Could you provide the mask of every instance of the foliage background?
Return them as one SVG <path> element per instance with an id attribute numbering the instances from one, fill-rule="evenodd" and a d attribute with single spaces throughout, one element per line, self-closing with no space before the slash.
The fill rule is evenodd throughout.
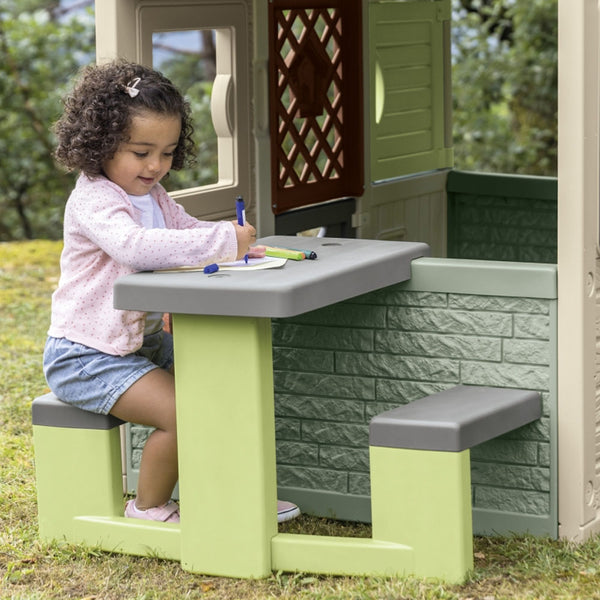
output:
<path id="1" fill-rule="evenodd" d="M 557 0 L 453 0 L 453 104 L 455 167 L 464 170 L 555 176 L 556 172 L 557 38 Z M 56 167 L 52 158 L 53 138 L 49 127 L 60 115 L 61 101 L 80 65 L 94 61 L 94 24 L 92 0 L 1 0 L 0 6 L 0 145 L 0 241 L 41 238 L 58 239 L 62 236 L 62 212 L 75 177 Z M 215 182 L 217 177 L 215 156 L 216 140 L 210 116 L 211 73 L 204 54 L 210 54 L 209 42 L 205 40 L 205 52 L 198 55 L 188 52 L 173 52 L 160 68 L 190 97 L 194 112 L 200 153 L 197 167 L 192 170 L 172 174 L 165 184 L 171 189 Z"/>
<path id="2" fill-rule="evenodd" d="M 453 0 L 453 56 L 454 142 L 456 167 L 465 170 L 502 173 L 555 176 L 557 153 L 557 47 L 558 35 L 557 0 Z"/>
<path id="3" fill-rule="evenodd" d="M 0 6 L 0 95 L 2 99 L 0 112 L 0 240 L 59 236 L 62 228 L 62 209 L 66 192 L 73 185 L 73 177 L 57 169 L 51 157 L 53 142 L 49 129 L 60 113 L 60 100 L 73 73 L 82 62 L 88 62 L 93 55 L 93 19 L 89 10 L 67 18 L 57 10 L 56 5 L 38 8 L 45 3 L 25 0 L 3 0 Z"/>

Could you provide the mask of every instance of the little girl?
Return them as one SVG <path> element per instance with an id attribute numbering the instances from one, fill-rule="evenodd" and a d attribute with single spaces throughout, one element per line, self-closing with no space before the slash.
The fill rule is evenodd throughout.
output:
<path id="1" fill-rule="evenodd" d="M 249 255 L 264 256 L 264 247 L 249 248 L 257 233 L 252 225 L 234 222 L 203 222 L 188 215 L 181 206 L 174 202 L 159 183 L 172 169 L 178 170 L 193 160 L 195 154 L 189 105 L 169 80 L 150 68 L 120 60 L 104 65 L 86 67 L 72 93 L 66 98 L 64 113 L 54 127 L 57 138 L 56 159 L 69 170 L 79 171 L 78 181 L 66 204 L 60 282 L 52 298 L 51 323 L 44 353 L 44 371 L 49 387 L 60 400 L 93 412 L 111 414 L 123 420 L 154 427 L 145 445 L 140 466 L 137 497 L 126 504 L 124 516 L 160 521 L 179 522 L 179 506 L 170 499 L 178 478 L 172 336 L 163 331 L 162 315 L 113 309 L 113 284 L 118 277 L 138 271 L 232 261 Z M 278 521 L 286 520 L 300 513 L 295 505 L 282 501 L 278 505 Z"/>

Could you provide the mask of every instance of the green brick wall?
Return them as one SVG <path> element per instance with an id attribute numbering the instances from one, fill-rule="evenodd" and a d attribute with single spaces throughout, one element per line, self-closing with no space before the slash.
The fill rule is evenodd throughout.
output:
<path id="1" fill-rule="evenodd" d="M 413 261 L 411 281 L 290 319 L 272 320 L 278 484 L 280 498 L 295 500 L 305 512 L 351 520 L 370 521 L 368 423 L 377 413 L 461 383 L 540 390 L 544 400 L 544 416 L 540 421 L 471 449 L 474 529 L 477 533 L 525 531 L 556 536 L 556 267 L 550 265 L 423 258 Z M 149 430 L 132 425 L 129 438 L 129 488 L 135 487 L 137 465 Z M 439 489 L 440 503 L 444 498 L 444 489 Z"/>
<path id="2" fill-rule="evenodd" d="M 448 209 L 448 243 L 447 256 L 457 258 L 553 263 L 557 261 L 557 178 L 474 173 L 457 171 L 449 171 L 447 183 Z"/>
<path id="3" fill-rule="evenodd" d="M 423 259 L 413 262 L 423 288 L 413 282 L 387 288 L 340 304 L 293 318 L 273 321 L 274 368 L 279 496 L 294 499 L 308 512 L 347 519 L 370 520 L 369 499 L 368 422 L 380 412 L 461 383 L 532 389 L 542 392 L 545 408 L 542 420 L 472 449 L 474 526 L 477 532 L 526 530 L 556 535 L 555 398 L 556 301 L 552 283 L 539 291 L 522 289 L 523 270 L 515 271 L 508 262 L 491 272 L 484 262 Z M 436 272 L 441 268 L 458 288 L 462 274 L 464 291 L 439 291 L 445 285 Z M 494 295 L 485 294 L 485 280 L 493 280 Z M 555 279 L 554 268 L 542 267 L 545 276 Z M 535 264 L 523 268 L 536 272 Z M 438 490 L 443 503 L 444 489 Z M 434 280 L 428 282 L 428 270 Z M 534 296 L 519 296 L 523 292 Z"/>

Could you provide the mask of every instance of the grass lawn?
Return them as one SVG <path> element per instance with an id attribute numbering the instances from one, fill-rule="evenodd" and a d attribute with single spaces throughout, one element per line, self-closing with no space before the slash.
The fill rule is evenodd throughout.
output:
<path id="1" fill-rule="evenodd" d="M 41 368 L 41 355 L 49 318 L 50 295 L 58 279 L 59 242 L 38 241 L 19 243 L 0 243 L 0 482 L 0 599 L 73 599 L 100 600 L 216 598 L 224 600 L 270 598 L 328 599 L 378 599 L 393 600 L 426 599 L 479 600 L 568 598 L 600 599 L 600 538 L 593 538 L 580 545 L 528 536 L 476 538 L 475 543 L 475 568 L 464 585 L 448 585 L 411 578 L 372 578 L 324 577 L 307 574 L 276 573 L 264 580 L 234 580 L 186 573 L 176 562 L 111 554 L 64 543 L 41 543 L 37 538 L 37 518 L 30 411 L 31 400 L 47 390 Z M 369 535 L 367 526 L 303 517 L 285 526 L 286 531 L 307 533 Z"/>

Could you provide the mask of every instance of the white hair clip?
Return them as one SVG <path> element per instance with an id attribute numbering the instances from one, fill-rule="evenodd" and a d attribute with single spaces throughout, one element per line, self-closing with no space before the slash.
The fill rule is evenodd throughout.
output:
<path id="1" fill-rule="evenodd" d="M 131 98 L 135 98 L 139 93 L 140 90 L 137 87 L 141 80 L 142 79 L 138 77 L 131 81 L 125 86 L 125 90 L 129 95 Z"/>

